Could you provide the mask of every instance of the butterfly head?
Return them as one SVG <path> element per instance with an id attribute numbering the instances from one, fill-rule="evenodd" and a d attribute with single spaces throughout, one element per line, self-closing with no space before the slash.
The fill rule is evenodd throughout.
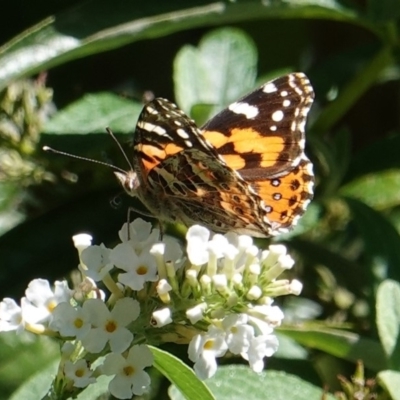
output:
<path id="1" fill-rule="evenodd" d="M 128 195 L 132 196 L 133 197 L 137 196 L 137 189 L 138 189 L 140 185 L 140 181 L 139 180 L 136 172 L 132 170 L 125 172 L 114 171 L 114 173 L 124 189 Z"/>

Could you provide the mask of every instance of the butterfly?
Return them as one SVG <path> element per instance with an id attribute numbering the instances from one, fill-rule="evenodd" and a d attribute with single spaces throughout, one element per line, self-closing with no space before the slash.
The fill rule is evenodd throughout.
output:
<path id="1" fill-rule="evenodd" d="M 126 172 L 116 171 L 116 176 L 127 193 L 138 198 L 152 215 L 162 221 L 182 223 L 186 225 L 200 224 L 216 232 L 232 231 L 257 237 L 267 237 L 286 232 L 296 224 L 313 197 L 314 178 L 312 164 L 304 153 L 306 118 L 314 98 L 314 92 L 308 78 L 302 73 L 291 73 L 269 82 L 230 105 L 211 119 L 201 128 L 172 102 L 159 97 L 145 105 L 139 117 L 133 139 L 132 170 Z"/>

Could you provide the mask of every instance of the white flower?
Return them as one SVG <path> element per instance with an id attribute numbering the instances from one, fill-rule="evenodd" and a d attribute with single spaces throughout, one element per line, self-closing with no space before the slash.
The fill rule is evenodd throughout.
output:
<path id="1" fill-rule="evenodd" d="M 78 388 L 83 388 L 95 382 L 96 380 L 92 375 L 93 372 L 89 369 L 86 360 L 81 359 L 76 362 L 75 364 L 68 360 L 65 362 L 64 371 L 66 377 L 73 381 L 73 385 Z"/>
<path id="2" fill-rule="evenodd" d="M 75 248 L 78 250 L 79 256 L 80 256 L 83 250 L 92 245 L 92 236 L 88 234 L 86 234 L 82 233 L 84 234 L 79 234 L 75 235 L 72 237 L 74 244 Z"/>
<path id="3" fill-rule="evenodd" d="M 295 279 L 293 280 L 292 280 L 289 287 L 290 293 L 296 295 L 296 296 L 300 295 L 300 294 L 302 290 L 303 286 L 301 282 Z"/>
<path id="4" fill-rule="evenodd" d="M 204 315 L 204 311 L 205 311 L 207 307 L 207 303 L 201 303 L 191 308 L 186 311 L 186 316 L 190 321 L 193 325 L 195 324 L 202 319 Z"/>
<path id="5" fill-rule="evenodd" d="M 22 316 L 22 309 L 13 299 L 9 298 L 4 298 L 0 303 L 0 332 L 3 332 L 15 330 L 20 331 L 24 329 L 24 322 Z"/>
<path id="6" fill-rule="evenodd" d="M 188 353 L 190 360 L 194 362 L 194 369 L 198 377 L 203 380 L 209 378 L 214 375 L 217 369 L 216 357 L 222 357 L 226 352 L 228 348 L 225 338 L 225 333 L 223 330 L 211 325 L 207 333 L 195 335 L 189 344 Z"/>
<path id="7" fill-rule="evenodd" d="M 272 266 L 277 262 L 279 257 L 286 255 L 287 251 L 286 247 L 283 245 L 277 244 L 275 245 L 270 245 L 268 249 L 262 252 L 262 256 L 264 264 Z"/>
<path id="8" fill-rule="evenodd" d="M 84 266 L 80 266 L 83 273 L 91 278 L 95 281 L 99 281 L 103 279 L 108 272 L 112 269 L 113 265 L 110 261 L 110 249 L 106 248 L 103 244 L 99 246 L 95 245 L 91 246 L 82 251 L 81 256 L 81 261 Z"/>
<path id="9" fill-rule="evenodd" d="M 161 296 L 169 293 L 172 289 L 171 285 L 170 285 L 166 279 L 161 279 L 157 284 L 157 285 L 156 289 L 159 296 Z"/>
<path id="10" fill-rule="evenodd" d="M 158 280 L 156 259 L 152 255 L 146 252 L 142 252 L 138 257 L 128 242 L 117 245 L 112 251 L 110 258 L 115 266 L 127 272 L 118 274 L 118 281 L 134 290 L 141 290 L 146 282 L 154 282 Z"/>
<path id="11" fill-rule="evenodd" d="M 61 352 L 62 358 L 67 359 L 68 359 L 71 357 L 75 350 L 75 347 L 73 343 L 69 342 L 65 342 L 61 347 Z"/>
<path id="12" fill-rule="evenodd" d="M 246 235 L 239 235 L 233 232 L 229 232 L 225 234 L 225 236 L 229 242 L 229 243 L 238 248 L 239 251 L 242 252 L 244 251 L 253 244 L 253 240 L 250 236 Z"/>
<path id="13" fill-rule="evenodd" d="M 24 316 L 27 322 L 31 323 L 35 323 L 47 321 L 50 317 L 52 312 L 57 305 L 62 302 L 69 302 L 73 292 L 69 289 L 66 281 L 56 281 L 54 285 L 54 293 L 52 290 L 48 281 L 43 279 L 35 279 L 30 282 L 25 292 L 27 301 L 28 300 L 30 304 L 25 305 L 31 309 Z"/>
<path id="14" fill-rule="evenodd" d="M 252 307 L 249 313 L 250 315 L 258 318 L 269 325 L 271 327 L 276 327 L 281 325 L 284 315 L 282 311 L 278 306 L 266 305 L 257 305 Z"/>
<path id="15" fill-rule="evenodd" d="M 238 235 L 232 232 L 228 232 L 225 236 L 228 240 L 231 246 L 229 251 L 225 256 L 231 259 L 233 255 L 234 257 L 235 265 L 239 266 L 244 265 L 246 260 L 248 257 L 247 251 L 251 248 L 253 244 L 253 240 L 250 236 L 246 235 Z"/>
<path id="16" fill-rule="evenodd" d="M 53 313 L 53 318 L 49 326 L 52 329 L 59 332 L 61 336 L 70 337 L 75 337 L 80 340 L 91 330 L 90 315 L 85 311 L 87 310 L 80 307 L 74 307 L 69 303 L 60 303 L 55 309 Z"/>
<path id="17" fill-rule="evenodd" d="M 183 253 L 182 248 L 179 242 L 176 238 L 169 236 L 165 236 L 163 240 L 165 244 L 164 259 L 165 262 L 173 262 L 175 266 L 176 270 L 177 269 L 183 264 Z"/>
<path id="18" fill-rule="evenodd" d="M 277 337 L 274 335 L 260 335 L 251 339 L 250 345 L 247 351 L 241 353 L 241 356 L 245 359 L 249 361 L 249 364 L 253 371 L 259 373 L 263 370 L 264 366 L 264 357 L 270 357 L 277 351 L 279 343 Z"/>
<path id="19" fill-rule="evenodd" d="M 255 300 L 259 299 L 262 295 L 262 289 L 257 285 L 253 285 L 249 290 L 246 295 L 247 299 L 251 300 Z"/>
<path id="20" fill-rule="evenodd" d="M 218 260 L 223 257 L 229 245 L 228 241 L 225 236 L 219 234 L 215 234 L 212 239 L 208 242 L 207 246 L 207 250 L 209 254 L 207 267 L 206 271 L 207 275 L 213 278 L 218 272 Z"/>
<path id="21" fill-rule="evenodd" d="M 198 225 L 194 225 L 189 228 L 186 234 L 187 246 L 187 254 L 190 262 L 194 265 L 200 266 L 208 262 L 209 258 L 208 246 L 208 242 L 210 235 L 210 231 L 203 227 Z"/>
<path id="22" fill-rule="evenodd" d="M 212 281 L 217 291 L 222 292 L 226 291 L 228 287 L 228 281 L 226 275 L 222 274 L 217 274 L 212 277 Z"/>
<path id="23" fill-rule="evenodd" d="M 123 298 L 117 301 L 113 309 L 110 312 L 104 302 L 98 299 L 90 299 L 85 302 L 82 307 L 85 313 L 90 316 L 93 327 L 88 334 L 83 337 L 82 344 L 86 350 L 93 353 L 97 353 L 103 350 L 108 341 L 111 351 L 118 353 L 125 351 L 130 345 L 133 339 L 133 334 L 125 327 L 139 317 L 140 309 L 138 301 L 131 298 Z"/>
<path id="24" fill-rule="evenodd" d="M 172 290 L 172 286 L 170 285 L 166 279 L 160 279 L 157 284 L 156 289 L 158 295 L 163 303 L 168 303 L 171 301 L 170 292 Z"/>
<path id="25" fill-rule="evenodd" d="M 231 353 L 235 354 L 239 354 L 247 351 L 250 345 L 250 342 L 254 336 L 254 328 L 248 325 L 248 316 L 245 314 L 233 314 L 228 316 L 222 321 L 222 325 L 226 333 L 226 341 L 229 349 Z"/>
<path id="26" fill-rule="evenodd" d="M 153 356 L 147 346 L 143 345 L 131 347 L 126 358 L 119 354 L 112 353 L 106 356 L 102 369 L 103 373 L 106 375 L 115 375 L 109 385 L 109 390 L 112 395 L 119 399 L 131 399 L 133 395 L 141 395 L 149 388 L 150 382 L 150 376 L 144 371 L 144 368 L 151 366 L 153 362 Z"/>
<path id="27" fill-rule="evenodd" d="M 136 254 L 140 254 L 144 249 L 148 249 L 155 243 L 159 240 L 160 233 L 158 229 L 152 229 L 151 223 L 147 222 L 140 218 L 138 218 L 129 224 L 129 236 L 128 233 L 128 228 L 126 222 L 118 233 L 122 243 L 129 242 Z"/>
<path id="28" fill-rule="evenodd" d="M 164 238 L 163 242 L 153 244 L 149 252 L 155 257 L 157 263 L 158 271 L 160 278 L 165 278 L 167 274 L 166 269 L 166 263 L 171 263 L 175 271 L 179 269 L 182 265 L 184 261 L 182 257 L 183 253 L 180 245 L 176 239 L 168 236 Z"/>
<path id="29" fill-rule="evenodd" d="M 152 314 L 152 326 L 159 328 L 171 323 L 172 321 L 171 314 L 171 310 L 167 307 L 162 309 L 154 311 Z"/>
<path id="30" fill-rule="evenodd" d="M 207 249 L 217 258 L 219 258 L 223 257 L 229 245 L 229 243 L 226 237 L 220 234 L 215 234 L 212 238 L 208 243 L 207 245 Z"/>

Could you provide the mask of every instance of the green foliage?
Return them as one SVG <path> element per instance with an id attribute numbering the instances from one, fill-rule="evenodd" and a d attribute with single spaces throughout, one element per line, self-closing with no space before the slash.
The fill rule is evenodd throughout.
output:
<path id="1" fill-rule="evenodd" d="M 180 389 L 181 393 L 185 393 L 185 398 L 189 400 L 201 398 L 207 400 L 212 400 L 214 397 L 206 385 L 197 378 L 193 370 L 191 369 L 178 358 L 169 353 L 153 347 L 152 350 L 154 357 L 154 367 L 160 372 Z"/>
<path id="2" fill-rule="evenodd" d="M 94 232 L 97 241 L 113 241 L 126 216 L 126 204 L 116 211 L 108 203 L 119 189 L 111 171 L 98 165 L 58 157 L 40 150 L 44 144 L 85 157 L 89 157 L 125 168 L 126 163 L 113 142 L 105 135 L 107 125 L 118 135 L 132 132 L 141 109 L 141 101 L 153 95 L 169 97 L 201 124 L 211 115 L 256 86 L 257 76 L 272 78 L 288 71 L 305 71 L 313 85 L 317 96 L 307 126 L 307 152 L 314 164 L 316 176 L 316 197 L 296 230 L 274 241 L 284 241 L 297 257 L 297 267 L 290 277 L 304 282 L 303 299 L 294 299 L 290 306 L 290 318 L 280 330 L 282 348 L 260 376 L 237 364 L 221 368 L 213 379 L 201 384 L 181 360 L 155 348 L 156 369 L 175 385 L 168 390 L 171 397 L 231 399 L 249 396 L 253 399 L 302 399 L 321 398 L 327 381 L 332 392 L 340 388 L 335 375 L 352 375 L 356 361 L 362 360 L 368 377 L 375 377 L 380 386 L 377 397 L 399 399 L 400 375 L 399 353 L 400 299 L 400 242 L 398 217 L 400 205 L 400 132 L 397 97 L 400 74 L 399 53 L 400 0 L 369 0 L 364 7 L 350 2 L 309 0 L 271 1 L 242 0 L 217 2 L 193 0 L 157 1 L 140 4 L 119 0 L 63 1 L 64 10 L 37 10 L 38 19 L 1 38 L 5 42 L 0 49 L 0 180 L 1 261 L 0 286 L 1 296 L 22 297 L 24 287 L 33 277 L 60 278 L 67 275 L 77 263 L 69 237 L 83 230 Z M 12 398 L 37 399 L 45 393 L 54 365 L 48 366 L 55 356 L 55 349 L 33 341 L 28 348 L 23 339 L 12 343 L 1 341 L 0 399 Z M 95 398 L 106 391 L 107 382 L 100 382 L 83 398 Z M 154 398 L 166 398 L 161 380 L 154 390 Z"/>
<path id="3" fill-rule="evenodd" d="M 208 380 L 207 384 L 218 400 L 240 400 L 247 397 L 251 394 L 251 400 L 274 400 L 279 399 L 304 400 L 321 398 L 324 393 L 322 389 L 308 383 L 293 375 L 277 371 L 265 371 L 260 374 L 255 374 L 245 366 L 235 365 L 226 366 L 220 367 L 215 376 Z M 174 387 L 170 389 L 169 393 L 172 400 L 181 400 L 186 399 Z M 326 400 L 334 400 L 333 395 L 326 394 Z"/>

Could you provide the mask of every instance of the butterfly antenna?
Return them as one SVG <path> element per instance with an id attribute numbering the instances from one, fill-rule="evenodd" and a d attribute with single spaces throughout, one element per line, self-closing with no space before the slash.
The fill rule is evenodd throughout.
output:
<path id="1" fill-rule="evenodd" d="M 43 146 L 42 150 L 52 152 L 56 154 L 63 155 L 72 158 L 89 162 L 106 166 L 119 171 L 125 174 L 126 174 L 126 171 L 118 167 L 108 163 L 97 160 L 92 159 L 80 156 L 79 156 L 65 152 L 54 149 L 48 146 Z"/>
<path id="2" fill-rule="evenodd" d="M 132 165 L 128 157 L 121 144 L 116 137 L 112 131 L 108 126 L 106 129 L 106 130 L 111 137 L 115 142 L 126 160 L 132 171 L 134 170 Z"/>

